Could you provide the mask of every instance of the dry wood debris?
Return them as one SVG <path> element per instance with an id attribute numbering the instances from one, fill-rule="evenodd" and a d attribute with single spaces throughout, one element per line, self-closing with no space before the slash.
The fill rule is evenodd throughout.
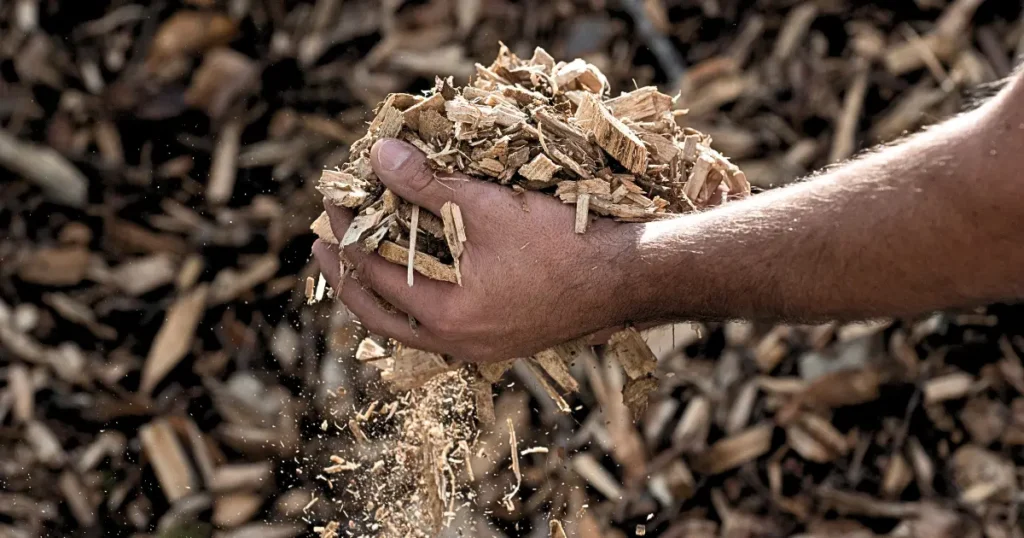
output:
<path id="1" fill-rule="evenodd" d="M 596 67 L 579 59 L 556 63 L 544 49 L 537 49 L 529 60 L 522 60 L 503 45 L 491 66 L 476 65 L 477 75 L 469 87 L 455 88 L 450 80 L 439 79 L 428 95 L 392 94 L 381 103 L 365 137 L 354 143 L 349 161 L 338 170 L 325 170 L 318 187 L 327 202 L 357 211 L 352 225 L 340 242 L 331 232 L 325 212 L 310 227 L 326 242 L 342 246 L 357 244 L 396 264 L 409 265 L 408 285 L 414 286 L 414 271 L 439 281 L 462 283 L 458 260 L 467 239 L 460 208 L 449 201 L 441 210 L 441 222 L 385 189 L 368 165 L 370 149 L 377 140 L 400 137 L 423 151 L 440 173 L 459 172 L 517 188 L 541 191 L 577 206 L 575 232 L 585 233 L 591 214 L 629 221 L 646 221 L 711 206 L 716 195 L 739 199 L 750 194 L 744 173 L 708 145 L 709 140 L 696 131 L 679 127 L 672 98 L 649 86 L 609 99 L 607 79 Z M 646 405 L 646 394 L 654 388 L 654 357 L 635 331 L 628 330 L 615 341 L 629 378 L 626 403 L 636 417 Z M 406 387 L 420 384 L 449 368 L 445 358 L 429 353 L 398 349 L 384 366 L 384 377 Z M 534 359 L 566 391 L 577 387 L 565 367 L 575 359 L 558 347 Z M 564 413 L 571 409 L 533 364 L 528 365 Z"/>
<path id="2" fill-rule="evenodd" d="M 736 163 L 756 189 L 778 185 L 959 111 L 984 85 L 1010 73 L 1024 43 L 1019 2 L 965 0 L 764 2 L 646 0 L 515 2 L 506 0 L 61 2 L 0 1 L 0 415 L 0 535 L 24 538 L 61 535 L 295 537 L 323 525 L 342 537 L 362 502 L 335 498 L 347 473 L 325 474 L 332 455 L 353 453 L 348 420 L 388 394 L 375 367 L 351 358 L 381 358 L 356 322 L 327 302 L 305 308 L 295 277 L 321 283 L 308 261 L 308 224 L 322 209 L 316 185 L 324 170 L 341 166 L 388 94 L 427 91 L 439 73 L 462 85 L 501 40 L 524 59 L 538 47 L 597 66 L 615 92 L 656 86 L 689 113 L 679 119 Z M 1020 537 L 1019 488 L 1002 479 L 1019 475 L 1024 432 L 1021 308 L 994 305 L 986 310 L 864 326 L 780 327 L 728 324 L 681 325 L 642 333 L 659 360 L 660 385 L 639 422 L 629 422 L 617 395 L 627 379 L 601 347 L 566 366 L 579 390 L 565 388 L 558 364 L 532 361 L 548 381 L 540 384 L 526 363 L 498 365 L 472 390 L 478 413 L 495 416 L 470 457 L 467 493 L 482 510 L 458 510 L 451 526 L 473 536 L 544 535 L 556 520 L 565 536 L 631 537 L 642 524 L 648 536 Z M 144 367 L 170 308 L 205 283 L 210 294 L 187 350 L 147 395 L 139 390 Z M 698 472 L 695 463 L 710 446 L 767 423 L 776 423 L 768 453 L 716 476 Z M 577 177 L 571 155 L 556 147 L 519 166 L 518 176 L 548 190 Z M 512 513 L 500 501 L 514 483 L 506 419 L 512 418 L 520 446 L 548 450 L 520 454 L 522 485 Z M 197 486 L 174 503 L 156 472 L 179 461 L 190 466 Z M 168 424 L 185 459 L 144 446 L 139 433 L 152 424 Z M 441 97 L 419 106 L 426 132 L 452 130 Z M 679 149 L 636 129 L 651 158 L 670 159 Z M 604 83 L 577 63 L 559 72 L 593 88 Z M 663 106 L 633 91 L 638 112 Z M 518 104 L 541 98 L 523 90 L 507 90 Z M 554 388 L 572 414 L 560 414 L 546 387 Z M 701 136 L 683 140 L 682 153 L 692 157 Z M 587 217 L 602 202 L 592 194 Z M 604 103 L 619 118 L 614 97 Z M 501 108 L 505 122 L 519 116 Z"/>

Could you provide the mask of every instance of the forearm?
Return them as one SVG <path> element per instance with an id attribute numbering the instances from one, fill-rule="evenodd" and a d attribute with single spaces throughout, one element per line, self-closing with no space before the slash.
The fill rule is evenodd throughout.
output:
<path id="1" fill-rule="evenodd" d="M 621 310 L 629 321 L 742 318 L 805 321 L 902 315 L 1020 297 L 1024 290 L 1024 210 L 1024 182 L 1018 176 L 1024 160 L 1024 130 L 1020 129 L 1021 88 L 1009 88 L 982 108 L 953 119 L 900 143 L 836 168 L 813 179 L 708 212 L 635 228 L 631 246 L 617 258 L 624 268 L 628 302 Z"/>

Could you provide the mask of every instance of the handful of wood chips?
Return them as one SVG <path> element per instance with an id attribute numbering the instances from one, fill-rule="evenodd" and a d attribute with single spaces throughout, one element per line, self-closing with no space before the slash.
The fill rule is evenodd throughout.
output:
<path id="1" fill-rule="evenodd" d="M 679 125 L 678 118 L 686 113 L 676 107 L 675 99 L 653 87 L 643 87 L 611 99 L 607 79 L 595 66 L 580 59 L 560 63 L 539 47 L 528 61 L 519 58 L 503 45 L 490 68 L 477 64 L 477 75 L 469 86 L 459 88 L 440 77 L 429 95 L 391 94 L 378 108 L 366 135 L 352 146 L 350 160 L 339 170 L 325 170 L 317 187 L 328 202 L 354 210 L 357 215 L 343 238 L 333 236 L 326 212 L 313 223 L 313 231 L 324 241 L 345 246 L 355 243 L 395 263 L 409 266 L 409 285 L 414 283 L 414 273 L 461 285 L 459 259 L 466 236 L 460 208 L 449 201 L 439 218 L 397 197 L 380 183 L 370 166 L 370 149 L 378 139 L 399 138 L 421 149 L 440 174 L 458 172 L 483 180 L 500 183 L 518 191 L 541 191 L 576 206 L 575 232 L 584 233 L 593 215 L 638 223 L 701 209 L 751 193 L 744 173 L 711 147 L 710 137 Z M 383 378 L 401 389 L 413 388 L 454 367 L 446 357 L 396 344 L 387 350 L 368 338 L 360 346 L 356 358 L 379 365 Z M 605 352 L 614 354 L 627 372 L 624 399 L 636 417 L 645 408 L 648 392 L 654 388 L 655 357 L 635 329 L 627 329 L 614 335 Z M 527 364 L 564 412 L 570 410 L 551 382 L 568 392 L 578 388 L 567 366 L 592 348 L 577 340 L 527 358 Z M 493 418 L 492 386 L 513 363 L 468 366 L 476 376 L 478 417 L 485 423 Z M 321 299 L 323 284 L 312 294 L 311 301 Z"/>

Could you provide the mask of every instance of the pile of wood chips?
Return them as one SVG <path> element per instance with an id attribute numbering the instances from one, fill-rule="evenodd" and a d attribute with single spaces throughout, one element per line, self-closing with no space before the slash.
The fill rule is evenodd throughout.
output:
<path id="1" fill-rule="evenodd" d="M 459 205 L 447 201 L 439 217 L 403 200 L 382 185 L 370 167 L 370 149 L 378 139 L 399 138 L 422 150 L 439 174 L 457 172 L 523 190 L 546 192 L 576 206 L 575 233 L 585 233 L 592 214 L 624 221 L 643 222 L 719 204 L 729 198 L 744 198 L 751 192 L 743 172 L 710 147 L 711 139 L 695 130 L 680 128 L 673 98 L 649 86 L 610 99 L 607 78 L 598 68 L 580 59 L 563 63 L 538 47 L 530 60 L 522 60 L 503 45 L 491 67 L 476 64 L 477 76 L 463 89 L 439 78 L 429 95 L 391 94 L 379 107 L 365 137 L 353 144 L 350 160 L 339 169 L 325 171 L 317 187 L 328 202 L 357 212 L 344 238 L 334 237 L 326 211 L 310 227 L 324 242 L 345 247 L 355 244 L 394 263 L 408 265 L 408 285 L 414 286 L 414 274 L 462 285 L 459 257 L 467 238 Z M 458 367 L 464 369 L 475 396 L 476 419 L 486 426 L 494 425 L 493 388 L 515 361 L 459 367 L 449 358 L 393 342 L 385 349 L 370 337 L 360 344 L 356 359 L 381 367 L 383 379 L 399 390 L 411 390 Z M 614 354 L 630 379 L 621 390 L 632 417 L 638 418 L 646 407 L 648 395 L 657 386 L 653 374 L 658 362 L 636 329 L 627 329 L 613 336 L 608 354 Z M 568 370 L 581 354 L 594 352 L 579 341 L 553 347 L 524 361 L 563 414 L 572 411 L 558 390 L 572 392 L 580 387 Z M 393 503 L 420 505 L 405 499 L 427 499 L 445 475 L 426 480 L 451 466 L 443 459 L 440 465 L 421 465 L 421 477 L 410 471 L 402 474 L 409 486 L 389 500 Z M 425 461 L 440 441 L 445 453 L 474 448 L 466 445 L 477 437 L 463 435 L 431 440 L 403 434 L 407 445 Z M 420 507 L 422 529 L 440 529 L 448 501 Z M 408 534 L 421 530 L 404 522 L 396 526 L 388 512 L 374 519 L 390 533 Z M 305 287 L 310 303 L 319 302 L 325 289 L 322 274 L 318 286 L 308 277 Z M 439 415 L 454 402 L 433 397 L 428 393 L 419 399 L 421 408 L 433 402 Z M 442 499 L 455 499 L 455 485 L 450 493 L 442 492 Z M 362 488 L 378 489 L 371 481 L 364 481 Z M 413 420 L 398 427 L 418 427 Z M 432 429 L 420 428 L 421 436 Z"/>
<path id="2" fill-rule="evenodd" d="M 639 223 L 704 208 L 728 198 L 748 197 L 751 189 L 742 171 L 710 147 L 711 139 L 694 130 L 680 127 L 672 98 L 653 87 L 640 88 L 611 99 L 605 74 L 585 61 L 558 62 L 539 47 L 529 60 L 520 59 L 503 45 L 490 68 L 477 64 L 477 77 L 464 89 L 440 79 L 428 95 L 391 94 L 379 107 L 366 136 L 353 145 L 350 160 L 338 170 L 325 170 L 318 187 L 327 202 L 355 210 L 357 214 L 341 241 L 332 234 L 326 211 L 311 227 L 326 242 L 344 247 L 355 244 L 394 263 L 408 265 L 408 285 L 414 285 L 414 273 L 461 285 L 459 258 L 466 236 L 459 206 L 449 201 L 442 207 L 440 218 L 399 198 L 379 182 L 370 166 L 370 149 L 377 140 L 400 137 L 422 150 L 439 173 L 459 172 L 522 190 L 543 191 L 576 206 L 575 232 L 584 234 L 592 214 Z M 381 364 L 384 379 L 403 389 L 412 388 L 453 367 L 445 357 L 396 345 L 392 351 L 363 348 L 360 359 Z M 632 382 L 626 387 L 627 401 L 637 416 L 642 412 L 656 361 L 636 331 L 627 329 L 612 339 Z M 529 364 L 545 371 L 564 391 L 578 386 L 566 370 L 585 346 L 577 343 L 557 347 L 532 357 Z M 510 362 L 477 367 L 480 417 L 485 424 L 493 424 L 492 385 L 512 366 Z M 566 413 L 570 409 L 552 386 L 549 393 Z M 319 299 L 311 280 L 306 285 L 312 301 Z"/>
<path id="3" fill-rule="evenodd" d="M 1024 48 L 1022 4 L 995 0 L 899 0 L 894 2 L 742 0 L 196 0 L 89 2 L 0 1 L 0 342 L 0 536 L 80 535 L 291 538 L 335 519 L 339 536 L 373 532 L 361 515 L 372 498 L 341 494 L 375 465 L 373 450 L 389 441 L 358 441 L 349 418 L 370 437 L 394 425 L 374 402 L 391 396 L 376 367 L 354 360 L 367 331 L 331 300 L 309 307 L 294 282 L 316 274 L 308 223 L 321 213 L 321 171 L 342 166 L 389 94 L 429 91 L 439 73 L 463 84 L 502 42 L 524 59 L 540 45 L 557 58 L 581 58 L 605 74 L 613 91 L 656 86 L 687 111 L 683 124 L 712 138 L 711 146 L 737 164 L 755 188 L 778 187 L 875 144 L 951 116 L 1010 71 Z M 495 426 L 483 428 L 468 463 L 452 467 L 468 484 L 446 533 L 499 538 L 524 536 L 811 537 L 1020 538 L 1024 433 L 1024 312 L 1020 306 L 996 307 L 866 325 L 801 327 L 735 323 L 681 325 L 642 333 L 658 362 L 659 387 L 636 423 L 618 395 L 628 379 L 607 348 L 584 348 L 569 371 L 581 390 L 568 392 L 532 361 L 517 361 L 494 388 Z M 326 472 L 327 467 L 357 463 L 364 473 Z M 553 384 L 571 412 L 548 395 Z"/>

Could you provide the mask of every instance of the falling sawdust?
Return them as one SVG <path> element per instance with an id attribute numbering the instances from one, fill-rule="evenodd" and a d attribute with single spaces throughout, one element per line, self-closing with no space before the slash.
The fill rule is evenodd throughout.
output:
<path id="1" fill-rule="evenodd" d="M 472 495 L 466 486 L 471 480 L 468 464 L 471 448 L 479 435 L 472 394 L 466 372 L 454 371 L 435 377 L 420 388 L 399 394 L 389 403 L 374 402 L 349 422 L 356 442 L 345 453 L 336 455 L 325 469 L 337 501 L 345 499 L 344 505 L 364 507 L 359 513 L 339 514 L 341 520 L 316 529 L 322 538 L 347 536 L 400 537 L 434 537 L 451 522 L 457 510 L 472 504 Z"/>

